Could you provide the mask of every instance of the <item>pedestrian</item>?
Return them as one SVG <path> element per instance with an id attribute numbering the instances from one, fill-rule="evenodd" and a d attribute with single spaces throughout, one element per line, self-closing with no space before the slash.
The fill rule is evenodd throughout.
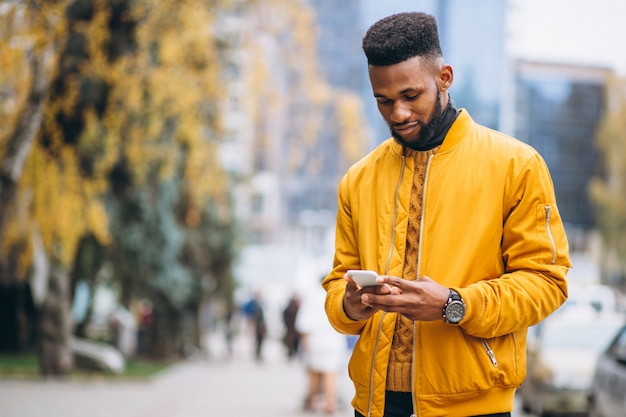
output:
<path id="1" fill-rule="evenodd" d="M 283 320 L 284 328 L 283 343 L 287 350 L 287 358 L 290 360 L 294 358 L 298 354 L 301 337 L 295 325 L 300 306 L 300 297 L 294 292 L 289 299 L 287 305 L 283 311 Z"/>
<path id="2" fill-rule="evenodd" d="M 453 81 L 453 69 L 442 57 L 435 18 L 423 13 L 400 13 L 383 18 L 368 29 L 362 41 L 372 89 L 379 110 L 393 135 L 349 169 L 339 184 L 334 266 L 322 284 L 327 292 L 325 304 L 329 321 L 342 333 L 360 335 L 350 359 L 349 372 L 356 391 L 352 403 L 356 416 L 509 416 L 513 408 L 515 392 L 525 378 L 526 330 L 556 310 L 567 298 L 566 274 L 570 266 L 567 240 L 556 203 L 551 177 L 544 161 L 535 150 L 520 141 L 475 123 L 466 109 L 458 108 L 447 93 Z M 381 285 L 359 288 L 346 272 L 351 269 L 375 270 Z"/>
<path id="3" fill-rule="evenodd" d="M 304 411 L 316 411 L 320 398 L 322 403 L 321 407 L 326 414 L 332 414 L 337 411 L 338 401 L 338 386 L 337 381 L 339 372 L 345 365 L 347 346 L 346 337 L 334 330 L 328 321 L 324 311 L 324 303 L 325 293 L 319 285 L 307 293 L 302 302 L 300 310 L 296 319 L 296 329 L 300 332 L 302 339 L 301 343 L 303 360 L 306 368 L 308 381 L 307 386 L 307 392 L 304 403 Z"/>
<path id="4" fill-rule="evenodd" d="M 257 362 L 262 362 L 263 358 L 262 350 L 267 331 L 267 326 L 264 311 L 262 304 L 262 295 L 260 291 L 255 291 L 253 296 L 244 308 L 244 312 L 248 318 L 252 325 L 254 334 L 254 357 Z"/>
<path id="5" fill-rule="evenodd" d="M 228 359 L 232 359 L 234 355 L 234 341 L 236 334 L 236 329 L 235 320 L 236 310 L 235 305 L 232 301 L 227 302 L 227 303 L 223 321 L 224 327 L 224 339 L 226 346 Z"/>

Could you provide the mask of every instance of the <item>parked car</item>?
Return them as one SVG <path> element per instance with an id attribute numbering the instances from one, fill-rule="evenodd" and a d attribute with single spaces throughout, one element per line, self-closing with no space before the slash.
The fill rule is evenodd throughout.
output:
<path id="1" fill-rule="evenodd" d="M 600 313 L 592 308 L 576 308 L 570 307 L 566 311 L 550 316 L 537 326 L 534 339 L 528 342 L 527 369 L 527 377 L 519 391 L 523 410 L 541 416 L 552 414 L 585 414 L 588 407 L 588 395 L 596 362 L 599 355 L 607 347 L 617 331 L 624 323 L 624 315 L 616 313 Z"/>
<path id="2" fill-rule="evenodd" d="M 623 326 L 619 331 L 610 345 L 599 357 L 595 367 L 594 377 L 591 386 L 589 398 L 589 406 L 588 413 L 589 417 L 601 417 L 626 416 L 626 326 Z"/>

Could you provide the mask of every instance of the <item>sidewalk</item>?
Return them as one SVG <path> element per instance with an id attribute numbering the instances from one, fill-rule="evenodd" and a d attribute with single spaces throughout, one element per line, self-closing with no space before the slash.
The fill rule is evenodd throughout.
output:
<path id="1" fill-rule="evenodd" d="M 325 415 L 320 411 L 316 413 L 304 413 L 301 408 L 306 388 L 306 374 L 301 363 L 296 361 L 288 362 L 281 345 L 275 340 L 268 340 L 264 349 L 265 359 L 262 364 L 252 360 L 252 342 L 242 337 L 236 345 L 234 359 L 226 360 L 218 350 L 209 358 L 197 359 L 177 364 L 150 380 L 140 382 L 118 381 L 90 381 L 84 382 L 24 380 L 0 380 L 0 416 L 5 417 L 237 417 L 308 417 Z M 349 417 L 354 415 L 349 403 L 352 396 L 352 387 L 345 374 L 340 377 L 340 395 L 343 407 L 333 416 L 340 417 Z"/>

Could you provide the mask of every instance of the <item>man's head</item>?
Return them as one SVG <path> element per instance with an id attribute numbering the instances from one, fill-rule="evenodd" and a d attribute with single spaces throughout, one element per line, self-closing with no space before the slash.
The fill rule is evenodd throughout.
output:
<path id="1" fill-rule="evenodd" d="M 417 143 L 424 143 L 434 136 L 443 116 L 443 111 L 448 103 L 447 91 L 452 82 L 453 76 L 452 68 L 444 63 L 440 46 L 436 22 L 432 16 L 422 13 L 399 13 L 382 19 L 370 27 L 363 39 L 363 48 L 369 64 L 369 73 L 373 91 L 381 114 L 389 126 L 392 134 L 400 144 L 417 149 Z"/>
<path id="2" fill-rule="evenodd" d="M 362 44 L 369 65 L 384 66 L 396 64 L 415 56 L 427 57 L 433 59 L 440 58 L 442 54 L 440 46 L 437 25 L 434 17 L 424 13 L 414 12 L 410 13 L 399 13 L 383 18 L 370 27 L 363 39 Z"/>

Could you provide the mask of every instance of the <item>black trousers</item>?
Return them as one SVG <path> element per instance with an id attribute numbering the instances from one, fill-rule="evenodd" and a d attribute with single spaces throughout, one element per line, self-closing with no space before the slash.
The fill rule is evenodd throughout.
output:
<path id="1" fill-rule="evenodd" d="M 386 391 L 384 417 L 410 417 L 413 411 L 412 397 L 410 393 Z M 500 413 L 477 416 L 467 416 L 470 417 L 511 417 L 510 411 L 505 413 Z M 355 409 L 355 417 L 365 417 L 357 411 Z"/>

